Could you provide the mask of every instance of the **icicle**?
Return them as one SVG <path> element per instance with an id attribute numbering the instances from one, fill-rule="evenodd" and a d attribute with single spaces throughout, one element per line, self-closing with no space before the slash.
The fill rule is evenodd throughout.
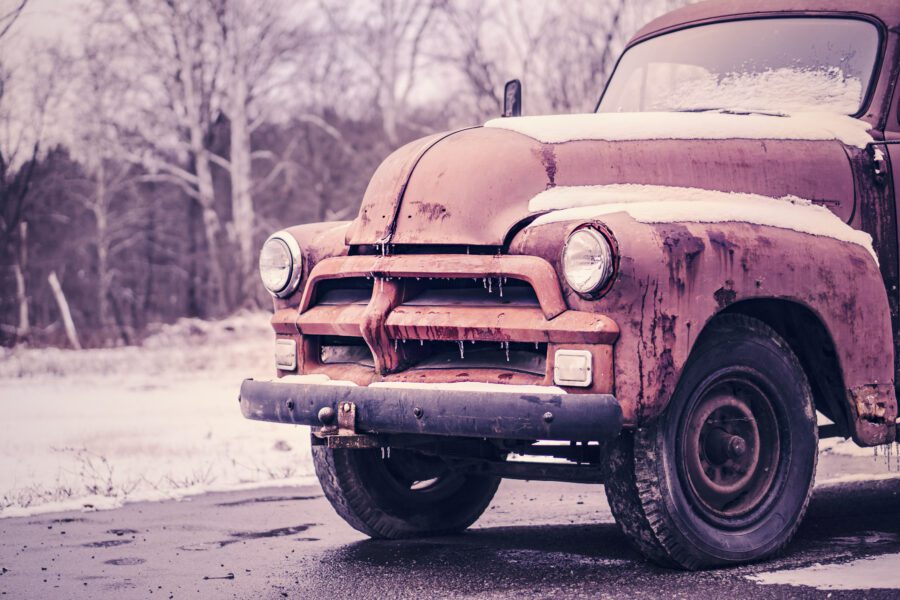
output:
<path id="1" fill-rule="evenodd" d="M 398 349 L 398 339 L 394 339 L 393 342 L 393 347 L 394 351 L 397 351 Z"/>
<path id="2" fill-rule="evenodd" d="M 505 350 L 505 354 L 506 360 L 508 363 L 510 360 L 510 355 L 509 342 L 507 341 L 503 341 L 505 342 L 501 342 L 501 347 Z"/>
<path id="3" fill-rule="evenodd" d="M 486 290 L 487 288 L 487 280 L 486 278 L 482 278 L 483 286 Z"/>
<path id="4" fill-rule="evenodd" d="M 501 277 L 502 278 L 498 278 L 498 281 L 499 295 L 501 299 L 503 296 L 503 285 L 505 278 Z"/>
<path id="5" fill-rule="evenodd" d="M 424 339 L 420 339 L 420 346 L 424 346 Z"/>
<path id="6" fill-rule="evenodd" d="M 539 350 L 539 342 L 535 342 L 534 344 L 535 346 L 535 350 Z"/>
<path id="7" fill-rule="evenodd" d="M 490 295 L 492 292 L 492 277 L 490 277 L 487 279 L 488 283 L 488 291 Z"/>
<path id="8" fill-rule="evenodd" d="M 461 340 L 459 340 L 458 343 L 459 350 L 461 359 L 464 359 L 464 342 Z"/>

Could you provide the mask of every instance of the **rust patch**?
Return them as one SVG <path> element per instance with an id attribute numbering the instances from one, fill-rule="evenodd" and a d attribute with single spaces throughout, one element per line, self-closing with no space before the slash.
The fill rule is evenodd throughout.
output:
<path id="1" fill-rule="evenodd" d="M 737 246 L 723 231 L 717 230 L 712 230 L 708 232 L 708 238 L 712 247 L 719 256 L 723 267 L 729 271 L 733 270 L 735 252 Z"/>
<path id="2" fill-rule="evenodd" d="M 694 235 L 684 225 L 674 225 L 667 228 L 664 233 L 663 246 L 668 259 L 669 277 L 670 285 L 681 294 L 693 287 L 697 269 L 696 259 L 705 249 L 705 244 L 702 239 Z"/>
<path id="3" fill-rule="evenodd" d="M 540 150 L 540 157 L 541 163 L 544 168 L 547 175 L 548 182 L 546 186 L 546 190 L 556 186 L 557 160 L 554 146 L 550 145 L 543 145 Z"/>
<path id="4" fill-rule="evenodd" d="M 722 309 L 735 302 L 737 294 L 733 288 L 735 283 L 731 280 L 726 280 L 725 285 L 714 292 L 714 297 L 719 308 Z"/>
<path id="5" fill-rule="evenodd" d="M 893 384 L 868 384 L 848 389 L 848 396 L 851 401 L 852 410 L 856 413 L 856 417 L 853 421 L 854 430 L 853 435 L 854 440 L 861 445 L 872 446 L 889 443 L 895 440 L 896 434 L 897 405 L 894 396 Z"/>
<path id="6" fill-rule="evenodd" d="M 677 382 L 677 374 L 672 351 L 676 341 L 676 328 L 677 316 L 664 313 L 660 313 L 657 319 L 662 339 L 661 349 L 656 346 L 654 334 L 654 348 L 658 353 L 658 358 L 655 365 L 653 382 L 658 390 L 656 403 L 666 403 L 674 389 Z"/>
<path id="7" fill-rule="evenodd" d="M 884 422 L 887 412 L 886 408 L 887 404 L 877 385 L 866 385 L 849 390 L 858 414 L 860 418 L 875 422 Z"/>
<path id="8" fill-rule="evenodd" d="M 416 210 L 418 214 L 430 220 L 435 221 L 447 218 L 449 215 L 447 208 L 443 205 L 439 203 L 427 202 L 416 202 Z M 412 214 L 407 217 L 411 218 Z"/>

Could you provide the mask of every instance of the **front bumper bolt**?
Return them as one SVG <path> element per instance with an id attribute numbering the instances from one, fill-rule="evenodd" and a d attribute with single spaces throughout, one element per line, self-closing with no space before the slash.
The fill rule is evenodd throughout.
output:
<path id="1" fill-rule="evenodd" d="M 317 416 L 319 421 L 324 425 L 330 425 L 334 421 L 336 414 L 333 408 L 329 407 L 323 407 L 318 411 Z"/>
<path id="2" fill-rule="evenodd" d="M 747 452 L 747 444 L 745 440 L 738 436 L 733 436 L 729 441 L 727 451 L 730 458 L 735 459 L 741 458 Z"/>
<path id="3" fill-rule="evenodd" d="M 554 420 L 554 416 L 553 413 L 548 411 L 549 412 L 545 412 L 543 416 L 543 420 L 544 422 L 549 424 L 550 423 Z"/>
<path id="4" fill-rule="evenodd" d="M 413 412 L 414 415 L 416 419 L 420 419 L 422 418 L 424 413 L 422 408 L 418 407 L 414 407 Z"/>

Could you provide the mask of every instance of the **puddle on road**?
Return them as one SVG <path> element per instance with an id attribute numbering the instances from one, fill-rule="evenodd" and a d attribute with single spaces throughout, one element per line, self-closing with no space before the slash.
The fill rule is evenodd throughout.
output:
<path id="1" fill-rule="evenodd" d="M 50 522 L 56 524 L 61 524 L 79 522 L 85 522 L 88 520 L 84 518 L 68 517 L 70 518 L 65 518 L 54 519 Z"/>
<path id="2" fill-rule="evenodd" d="M 259 532 L 239 532 L 229 534 L 235 539 L 222 541 L 218 542 L 219 547 L 224 547 L 228 545 L 242 541 L 249 540 L 279 537 L 291 536 L 305 531 L 316 525 L 314 524 L 302 524 L 302 525 L 280 528 Z"/>
<path id="3" fill-rule="evenodd" d="M 121 528 L 123 529 L 112 529 L 107 531 L 108 534 L 115 535 L 120 537 L 126 535 L 131 535 L 139 533 L 137 530 L 133 529 Z"/>
<path id="4" fill-rule="evenodd" d="M 769 585 L 785 585 L 810 587 L 821 590 L 858 590 L 881 589 L 900 589 L 900 553 L 893 553 L 836 564 L 823 564 L 819 563 L 804 568 L 773 571 L 746 576 L 746 578 L 758 583 Z"/>
<path id="5" fill-rule="evenodd" d="M 831 538 L 832 543 L 842 546 L 863 546 L 871 548 L 875 546 L 892 545 L 898 543 L 898 536 L 894 533 L 874 531 L 865 531 L 858 535 L 848 536 L 842 536 Z"/>
<path id="6" fill-rule="evenodd" d="M 317 495 L 301 496 L 269 496 L 265 497 L 251 498 L 235 501 L 220 503 L 215 506 L 221 507 L 230 507 L 261 503 L 289 502 L 310 500 L 314 499 L 321 498 L 321 494 Z"/>
<path id="7" fill-rule="evenodd" d="M 114 547 L 129 544 L 134 540 L 116 539 L 113 540 L 105 540 L 94 542 L 86 543 L 81 546 L 89 548 L 101 548 Z"/>
<path id="8" fill-rule="evenodd" d="M 77 517 L 70 517 L 68 518 L 61 518 L 49 520 L 36 520 L 27 522 L 30 525 L 48 525 L 78 523 L 85 522 L 89 522 L 89 520 L 85 518 Z"/>
<path id="9" fill-rule="evenodd" d="M 631 564 L 629 560 L 613 558 L 604 558 L 568 552 L 559 552 L 524 549 L 516 549 L 514 550 L 504 550 L 496 552 L 496 557 L 505 562 L 514 564 L 519 563 L 529 565 L 544 563 L 550 564 L 561 568 L 568 565 L 607 567 L 612 566 Z"/>
<path id="10" fill-rule="evenodd" d="M 105 564 L 116 566 L 131 566 L 143 564 L 147 561 L 144 559 L 133 557 L 127 557 L 123 558 L 112 559 L 104 561 L 104 565 Z"/>
<path id="11" fill-rule="evenodd" d="M 235 543 L 252 540 L 270 538 L 294 536 L 307 530 L 317 525 L 313 523 L 311 524 L 305 524 L 263 531 L 235 532 L 230 534 L 232 539 L 215 542 L 207 542 L 190 545 L 180 546 L 179 549 L 185 551 L 205 551 L 217 548 L 222 548 Z M 302 538 L 297 538 L 297 541 L 319 541 L 319 538 L 307 537 Z"/>

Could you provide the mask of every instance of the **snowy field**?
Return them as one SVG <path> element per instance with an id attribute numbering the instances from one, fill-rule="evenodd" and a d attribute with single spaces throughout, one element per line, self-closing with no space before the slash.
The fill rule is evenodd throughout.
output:
<path id="1" fill-rule="evenodd" d="M 243 377 L 271 375 L 272 336 L 266 313 L 256 313 L 211 323 L 186 319 L 151 336 L 143 347 L 81 351 L 25 350 L 0 356 L 0 485 L 0 518 L 67 509 L 115 507 L 126 501 L 176 498 L 212 490 L 236 489 L 256 485 L 312 483 L 308 435 L 302 428 L 244 420 L 236 400 Z"/>
<path id="2" fill-rule="evenodd" d="M 307 431 L 303 428 L 244 420 L 237 402 L 240 383 L 246 377 L 272 377 L 272 337 L 266 313 L 239 315 L 220 322 L 185 320 L 160 329 L 140 347 L 83 351 L 45 350 L 20 350 L 0 356 L 0 518 L 70 509 L 112 508 L 128 501 L 179 498 L 198 493 L 262 485 L 310 483 L 314 481 Z M 876 452 L 839 439 L 822 441 L 823 453 L 853 457 L 873 457 Z M 896 465 L 881 474 L 823 473 L 820 479 L 829 481 L 896 476 Z M 877 458 L 878 465 L 889 466 L 890 458 Z"/>

